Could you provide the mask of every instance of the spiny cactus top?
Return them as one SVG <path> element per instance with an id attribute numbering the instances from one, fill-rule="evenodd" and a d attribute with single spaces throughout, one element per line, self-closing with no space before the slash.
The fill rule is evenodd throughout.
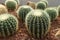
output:
<path id="1" fill-rule="evenodd" d="M 4 14 L 1 14 L 0 17 L 0 37 L 6 37 L 11 35 L 15 33 L 18 29 L 18 22 L 16 17 L 10 14 L 6 14 L 8 13 Z"/>
<path id="2" fill-rule="evenodd" d="M 25 21 L 25 18 L 29 11 L 30 12 L 32 9 L 30 6 L 26 5 L 23 6 L 20 6 L 17 11 L 17 13 L 18 17 L 22 19 L 22 21 Z"/>
<path id="3" fill-rule="evenodd" d="M 6 6 L 8 10 L 16 10 L 17 8 L 17 2 L 14 0 L 6 0 L 5 3 Z"/>
<path id="4" fill-rule="evenodd" d="M 46 7 L 46 3 L 44 2 L 37 2 L 36 7 L 38 9 L 42 9 L 43 11 Z"/>
<path id="5" fill-rule="evenodd" d="M 33 36 L 37 38 L 40 38 L 46 35 L 46 34 L 50 28 L 50 20 L 49 15 L 45 12 L 41 10 L 36 10 L 29 12 L 26 17 L 25 22 L 27 28 L 29 33 Z"/>
<path id="6" fill-rule="evenodd" d="M 60 4 L 57 9 L 58 11 L 59 17 L 60 15 Z"/>
<path id="7" fill-rule="evenodd" d="M 48 1 L 46 0 L 41 0 L 41 1 L 46 3 L 46 7 L 48 5 Z"/>
<path id="8" fill-rule="evenodd" d="M 58 13 L 56 9 L 51 7 L 52 8 L 46 8 L 45 10 L 49 15 L 51 19 L 51 21 L 55 20 L 58 16 Z"/>
<path id="9" fill-rule="evenodd" d="M 0 14 L 7 13 L 8 12 L 6 7 L 4 5 L 0 4 Z"/>

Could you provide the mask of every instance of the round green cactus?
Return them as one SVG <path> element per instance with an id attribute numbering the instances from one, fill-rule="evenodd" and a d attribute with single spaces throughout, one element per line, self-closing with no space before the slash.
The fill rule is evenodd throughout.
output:
<path id="1" fill-rule="evenodd" d="M 6 37 L 11 35 L 15 33 L 18 29 L 18 22 L 16 17 L 10 14 L 6 14 L 8 13 L 4 14 L 1 14 L 0 17 L 0 37 Z"/>
<path id="2" fill-rule="evenodd" d="M 13 0 L 6 0 L 5 3 L 6 6 L 8 10 L 16 10 L 17 8 L 17 2 Z"/>
<path id="3" fill-rule="evenodd" d="M 46 3 L 44 2 L 38 2 L 36 5 L 37 10 L 38 9 L 42 9 L 43 11 L 46 7 Z"/>
<path id="4" fill-rule="evenodd" d="M 46 8 L 45 10 L 48 14 L 50 17 L 51 21 L 55 20 L 58 16 L 58 13 L 56 9 L 51 7 L 52 8 Z"/>
<path id="5" fill-rule="evenodd" d="M 29 12 L 33 9 L 29 6 L 25 5 L 24 6 L 20 6 L 17 11 L 17 13 L 18 17 L 22 19 L 22 21 L 25 21 L 25 18 L 28 13 Z"/>
<path id="6" fill-rule="evenodd" d="M 4 5 L 0 4 L 0 14 L 7 13 L 8 12 L 6 7 Z"/>
<path id="7" fill-rule="evenodd" d="M 48 1 L 46 0 L 41 0 L 41 2 L 45 2 L 47 7 L 48 4 Z"/>
<path id="8" fill-rule="evenodd" d="M 60 6 L 58 6 L 57 11 L 58 9 L 58 13 L 59 15 L 57 16 L 60 16 Z"/>
<path id="9" fill-rule="evenodd" d="M 48 32 L 50 28 L 50 20 L 49 16 L 45 11 L 39 10 L 36 10 L 29 12 L 26 17 L 25 22 L 27 28 L 29 33 L 33 36 L 37 38 L 40 38 L 46 35 Z"/>

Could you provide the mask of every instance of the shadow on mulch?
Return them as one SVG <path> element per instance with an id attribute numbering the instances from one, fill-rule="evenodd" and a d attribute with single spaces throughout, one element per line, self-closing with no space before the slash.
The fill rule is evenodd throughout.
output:
<path id="1" fill-rule="evenodd" d="M 5 38 L 0 38 L 0 40 L 37 40 L 39 39 L 35 39 L 31 38 L 31 37 L 25 27 L 24 23 L 19 19 L 18 18 L 19 24 L 19 28 L 18 32 L 17 32 L 13 35 L 9 37 Z M 60 40 L 60 39 L 57 39 L 55 36 L 55 35 L 58 30 L 55 29 L 60 28 L 60 17 L 59 17 L 51 23 L 51 28 L 47 35 L 43 38 L 39 40 L 59 40 Z M 16 13 L 17 12 L 10 12 L 14 15 L 17 16 Z"/>

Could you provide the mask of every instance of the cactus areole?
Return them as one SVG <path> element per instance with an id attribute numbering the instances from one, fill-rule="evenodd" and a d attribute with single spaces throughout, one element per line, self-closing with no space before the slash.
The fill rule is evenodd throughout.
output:
<path id="1" fill-rule="evenodd" d="M 46 35 L 48 32 L 50 28 L 50 20 L 49 15 L 45 12 L 41 10 L 35 10 L 30 12 L 29 12 L 26 17 L 25 22 L 28 32 L 33 36 L 37 38 L 40 38 Z"/>
<path id="2" fill-rule="evenodd" d="M 6 37 L 11 35 L 15 33 L 18 29 L 18 22 L 16 17 L 12 15 L 8 14 L 1 14 L 0 17 L 0 37 Z"/>

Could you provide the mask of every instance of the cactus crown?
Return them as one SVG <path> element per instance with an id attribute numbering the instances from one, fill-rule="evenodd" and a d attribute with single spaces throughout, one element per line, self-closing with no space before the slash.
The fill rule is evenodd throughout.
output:
<path id="1" fill-rule="evenodd" d="M 35 12 L 31 15 L 38 16 L 42 15 L 43 14 L 39 12 L 42 12 L 39 10 L 35 10 Z M 38 12 L 38 13 L 37 14 L 37 12 Z"/>
<path id="2" fill-rule="evenodd" d="M 13 10 L 17 9 L 17 2 L 13 0 L 6 0 L 5 3 L 6 7 L 11 10 Z"/>
<path id="3" fill-rule="evenodd" d="M 0 4 L 0 14 L 7 13 L 8 12 L 6 7 L 4 5 Z"/>
<path id="4" fill-rule="evenodd" d="M 52 8 L 46 8 L 45 10 L 49 15 L 51 19 L 51 21 L 57 18 L 58 14 L 57 10 L 56 9 L 51 7 Z"/>
<path id="5" fill-rule="evenodd" d="M 1 14 L 0 17 L 0 21 L 3 21 L 9 18 L 10 17 L 14 17 L 12 18 L 16 19 L 17 22 L 16 16 L 15 18 L 13 15 L 12 15 L 5 13 L 6 14 Z"/>
<path id="6" fill-rule="evenodd" d="M 43 11 L 46 7 L 46 4 L 43 2 L 39 2 L 36 4 L 36 8 L 39 9 L 43 9 Z"/>

